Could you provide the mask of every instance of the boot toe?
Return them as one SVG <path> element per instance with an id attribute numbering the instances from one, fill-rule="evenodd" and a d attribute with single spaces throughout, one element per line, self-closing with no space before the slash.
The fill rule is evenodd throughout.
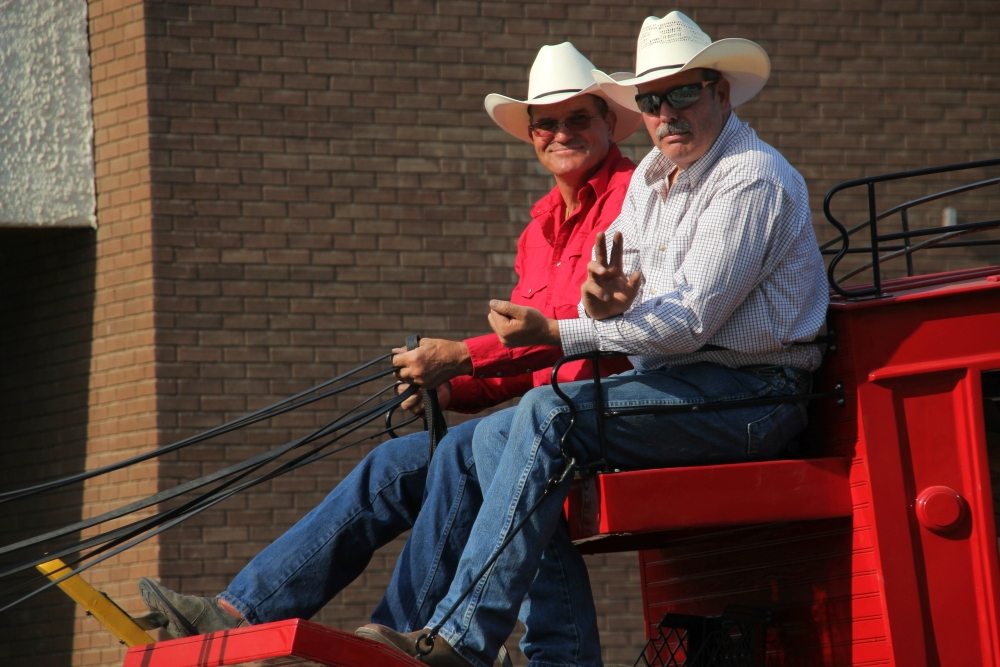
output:
<path id="1" fill-rule="evenodd" d="M 242 624 L 241 620 L 233 617 L 223 611 L 214 599 L 177 593 L 163 586 L 152 578 L 140 578 L 138 585 L 141 597 L 151 611 L 162 613 L 168 621 L 165 630 L 172 637 L 184 637 L 235 628 Z"/>

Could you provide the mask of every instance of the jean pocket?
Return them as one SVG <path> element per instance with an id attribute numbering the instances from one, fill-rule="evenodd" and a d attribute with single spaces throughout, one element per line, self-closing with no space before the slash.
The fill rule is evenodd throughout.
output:
<path id="1" fill-rule="evenodd" d="M 762 460 L 781 457 L 786 454 L 795 437 L 805 429 L 807 422 L 807 415 L 805 404 L 800 402 L 778 403 L 774 408 L 761 418 L 749 423 L 747 427 L 747 459 L 752 460 Z"/>

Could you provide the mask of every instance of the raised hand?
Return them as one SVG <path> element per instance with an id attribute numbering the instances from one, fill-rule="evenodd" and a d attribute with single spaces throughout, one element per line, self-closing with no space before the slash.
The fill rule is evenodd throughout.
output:
<path id="1" fill-rule="evenodd" d="M 613 238 L 610 259 L 608 257 L 604 232 L 597 234 L 594 250 L 595 258 L 587 265 L 588 277 L 581 287 L 582 302 L 587 313 L 591 318 L 601 320 L 619 315 L 627 310 L 637 296 L 642 277 L 641 271 L 636 271 L 627 277 L 624 273 L 623 258 L 623 238 L 620 232 L 616 232 Z"/>

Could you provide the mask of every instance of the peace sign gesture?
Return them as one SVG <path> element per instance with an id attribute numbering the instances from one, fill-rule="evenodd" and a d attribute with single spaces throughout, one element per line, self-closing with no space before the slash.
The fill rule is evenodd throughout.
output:
<path id="1" fill-rule="evenodd" d="M 613 238 L 610 260 L 608 260 L 605 236 L 602 231 L 596 237 L 594 249 L 595 259 L 588 264 L 588 277 L 581 287 L 582 302 L 587 313 L 591 318 L 601 320 L 619 315 L 627 310 L 637 295 L 642 277 L 641 271 L 636 271 L 625 277 L 623 265 L 623 238 L 621 232 L 616 232 Z"/>

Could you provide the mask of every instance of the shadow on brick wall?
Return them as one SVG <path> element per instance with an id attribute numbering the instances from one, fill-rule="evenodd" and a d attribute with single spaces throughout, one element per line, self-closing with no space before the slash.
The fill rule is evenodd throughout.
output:
<path id="1" fill-rule="evenodd" d="M 95 282 L 95 239 L 93 230 L 0 230 L 0 447 L 1 490 L 11 490 L 83 470 L 86 458 L 88 376 L 92 337 L 92 319 Z M 22 664 L 43 667 L 71 665 L 73 645 L 74 604 L 59 591 L 51 589 L 0 614 L 0 665 Z M 81 484 L 68 489 L 10 502 L 0 506 L 0 544 L 9 544 L 80 520 Z M 46 583 L 42 576 L 31 570 L 0 580 L 0 605 L 5 605 Z M 42 554 L 47 545 L 34 551 L 22 550 L 1 558 L 0 569 Z"/>

